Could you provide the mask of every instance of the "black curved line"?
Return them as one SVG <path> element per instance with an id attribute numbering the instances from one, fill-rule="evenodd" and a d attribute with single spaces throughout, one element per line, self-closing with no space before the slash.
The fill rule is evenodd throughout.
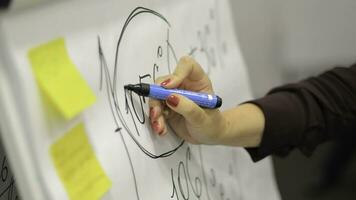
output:
<path id="1" fill-rule="evenodd" d="M 157 58 L 158 58 L 162 57 L 163 53 L 162 47 L 160 45 L 157 50 Z"/>
<path id="2" fill-rule="evenodd" d="M 157 155 L 150 152 L 143 147 L 137 140 L 133 135 L 131 131 L 126 122 L 119 105 L 118 104 L 118 100 L 116 88 L 118 57 L 119 48 L 125 31 L 129 23 L 133 18 L 139 14 L 146 13 L 154 14 L 155 15 L 162 19 L 170 26 L 168 22 L 163 16 L 156 12 L 152 10 L 141 7 L 138 7 L 131 12 L 124 25 L 120 34 L 116 49 L 114 70 L 113 81 L 111 82 L 110 74 L 108 73 L 105 74 L 105 78 L 111 83 L 108 85 L 110 92 L 111 100 L 110 100 L 112 112 L 115 113 L 115 122 L 118 126 L 118 122 L 119 120 L 131 138 L 134 142 L 140 149 L 144 153 L 148 156 L 154 159 L 160 158 L 167 157 L 171 155 L 184 144 L 183 139 L 177 147 L 171 150 L 161 154 Z M 102 65 L 106 72 L 109 72 L 107 65 Z M 126 111 L 132 115 L 132 111 L 128 106 Z M 104 59 L 103 55 L 101 58 Z"/>
<path id="3" fill-rule="evenodd" d="M 201 168 L 203 175 L 203 181 L 205 186 L 206 192 L 208 199 L 209 200 L 211 200 L 210 195 L 210 194 L 207 181 L 206 173 L 204 164 L 203 160 L 203 156 L 201 146 L 200 144 L 198 149 L 199 151 L 200 162 L 201 164 Z"/>
<path id="4" fill-rule="evenodd" d="M 176 63 L 178 63 L 178 57 L 177 57 L 174 49 L 171 43 L 170 44 L 169 29 L 167 29 L 167 37 L 166 42 L 167 58 L 167 62 L 168 66 L 169 74 L 171 74 L 170 57 L 170 52 L 172 52 L 172 54 Z"/>
<path id="5" fill-rule="evenodd" d="M 199 200 L 202 194 L 202 186 L 201 181 L 199 177 L 195 177 L 195 188 L 191 180 L 190 172 L 189 167 L 189 162 L 187 161 L 191 160 L 191 152 L 189 147 L 187 148 L 186 157 L 186 171 L 188 179 L 189 182 L 193 192 L 195 196 L 196 196 Z"/>
<path id="6" fill-rule="evenodd" d="M 119 49 L 123 36 L 128 25 L 133 18 L 138 15 L 142 13 L 147 13 L 155 15 L 165 21 L 169 27 L 171 26 L 167 19 L 164 16 L 157 12 L 153 10 L 143 7 L 136 7 L 129 15 L 125 22 L 125 23 L 121 31 L 118 42 L 117 43 L 115 56 L 114 71 L 114 90 L 116 90 L 116 79 L 117 69 L 118 57 Z M 142 10 L 144 11 L 139 11 L 138 10 Z M 136 11 L 138 11 L 138 12 L 136 14 Z"/>
<path id="7" fill-rule="evenodd" d="M 189 194 L 189 188 L 188 184 L 187 175 L 185 169 L 184 163 L 181 160 L 178 166 L 178 183 L 179 189 L 183 198 L 183 199 L 188 200 L 190 195 Z M 181 178 L 181 177 L 180 173 L 183 166 L 184 178 L 186 182 L 186 185 L 187 195 L 186 197 L 182 187 Z"/>
<path id="8" fill-rule="evenodd" d="M 159 70 L 159 66 L 155 63 L 153 67 L 153 82 L 155 82 L 156 78 L 156 72 L 160 71 Z"/>
<path id="9" fill-rule="evenodd" d="M 140 98 L 139 96 L 140 108 L 141 106 L 142 120 L 139 116 L 139 115 L 136 110 L 133 102 L 133 97 L 132 93 L 134 92 L 131 91 L 129 92 L 130 96 L 131 105 L 134 111 L 134 113 L 136 117 L 141 124 L 144 124 L 146 120 L 145 121 L 144 110 L 142 100 L 141 96 Z M 126 98 L 126 95 L 125 96 Z"/>
<path id="10" fill-rule="evenodd" d="M 109 95 L 107 95 L 110 107 L 110 109 L 117 127 L 118 127 L 116 130 L 119 130 L 120 133 L 121 142 L 123 143 L 126 155 L 127 155 L 130 164 L 131 172 L 132 176 L 134 180 L 135 191 L 137 199 L 140 200 L 140 197 L 138 191 L 138 186 L 136 176 L 134 169 L 132 160 L 126 143 L 120 129 L 119 128 L 119 125 L 113 110 L 110 96 L 110 92 L 109 88 L 111 88 L 110 79 L 110 75 L 107 66 L 106 60 L 102 51 L 101 45 L 100 42 L 100 38 L 98 35 L 98 39 L 99 55 L 101 71 L 105 70 L 105 75 L 107 94 Z"/>
<path id="11" fill-rule="evenodd" d="M 171 197 L 172 199 L 174 196 L 175 194 L 177 198 L 177 200 L 179 200 L 179 196 L 177 190 L 174 179 L 173 170 L 171 167 L 171 175 L 172 187 L 173 185 Z"/>

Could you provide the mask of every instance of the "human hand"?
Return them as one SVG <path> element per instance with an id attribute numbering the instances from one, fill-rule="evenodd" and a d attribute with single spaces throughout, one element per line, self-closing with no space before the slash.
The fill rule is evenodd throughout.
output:
<path id="1" fill-rule="evenodd" d="M 162 136 L 166 134 L 169 126 L 173 129 L 176 134 L 188 142 L 197 144 L 201 143 L 208 144 L 219 144 L 222 137 L 227 131 L 228 125 L 227 121 L 218 109 L 203 109 L 186 97 L 177 94 L 173 94 L 163 102 L 158 100 L 152 99 L 149 100 L 151 125 L 155 133 L 156 133 Z M 173 74 L 158 78 L 155 83 L 167 88 L 177 88 L 196 92 L 200 92 L 213 94 L 212 83 L 201 67 L 195 60 L 188 56 L 185 56 L 180 59 L 176 68 Z"/>

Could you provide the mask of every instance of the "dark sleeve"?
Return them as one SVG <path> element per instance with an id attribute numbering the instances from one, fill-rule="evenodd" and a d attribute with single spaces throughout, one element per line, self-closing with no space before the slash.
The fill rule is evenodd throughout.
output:
<path id="1" fill-rule="evenodd" d="M 9 7 L 10 3 L 11 0 L 0 0 L 0 9 L 4 9 Z"/>
<path id="2" fill-rule="evenodd" d="M 265 127 L 261 142 L 259 147 L 246 149 L 254 161 L 258 161 L 271 154 L 283 156 L 287 155 L 290 151 L 297 147 L 300 151 L 309 157 L 318 144 L 336 137 L 342 137 L 348 132 L 355 130 L 356 120 L 356 64 L 348 68 L 337 67 L 318 76 L 307 79 L 298 83 L 285 85 L 271 90 L 265 97 L 248 102 L 259 106 L 265 115 Z"/>

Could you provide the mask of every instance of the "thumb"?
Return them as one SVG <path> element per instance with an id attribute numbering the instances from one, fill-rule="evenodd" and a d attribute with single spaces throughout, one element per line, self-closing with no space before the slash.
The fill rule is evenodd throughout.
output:
<path id="1" fill-rule="evenodd" d="M 174 111 L 183 116 L 187 122 L 191 124 L 191 125 L 198 126 L 202 124 L 204 124 L 205 119 L 206 120 L 207 116 L 204 110 L 195 103 L 189 99 L 183 96 L 176 94 L 171 94 L 166 100 L 167 105 Z"/>

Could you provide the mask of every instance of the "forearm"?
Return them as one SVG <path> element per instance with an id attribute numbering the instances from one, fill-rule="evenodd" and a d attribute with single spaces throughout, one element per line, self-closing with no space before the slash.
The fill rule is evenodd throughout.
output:
<path id="1" fill-rule="evenodd" d="M 271 154 L 286 155 L 294 148 L 298 148 L 306 155 L 310 155 L 318 144 L 335 137 L 343 137 L 349 132 L 354 130 L 356 119 L 356 64 L 350 68 L 335 68 L 318 76 L 307 79 L 298 83 L 285 85 L 274 89 L 266 96 L 250 102 L 261 108 L 265 117 L 265 123 L 262 138 L 258 148 L 247 148 L 253 160 L 257 161 Z"/>
<path id="2" fill-rule="evenodd" d="M 237 106 L 239 107 L 230 109 L 221 113 L 226 120 L 227 128 L 221 139 L 221 144 L 226 145 L 232 146 L 251 147 L 256 147 L 260 144 L 264 128 L 265 122 L 265 118 L 263 113 L 259 107 L 253 104 L 248 103 Z"/>

